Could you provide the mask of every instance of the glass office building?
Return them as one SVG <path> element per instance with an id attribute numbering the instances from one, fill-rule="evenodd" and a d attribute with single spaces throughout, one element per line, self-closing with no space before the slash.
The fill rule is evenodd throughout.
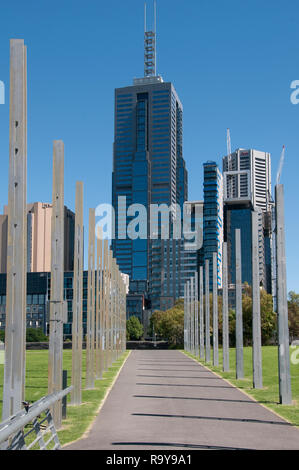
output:
<path id="1" fill-rule="evenodd" d="M 47 272 L 39 273 L 27 273 L 27 295 L 26 318 L 26 328 L 41 328 L 45 334 L 49 335 L 49 306 L 51 283 L 51 273 Z M 64 339 L 71 338 L 72 334 L 73 306 L 73 272 L 64 272 L 64 300 L 67 301 L 68 311 L 68 316 L 67 321 L 63 326 L 63 331 Z M 6 274 L 0 274 L 0 329 L 5 329 L 6 307 Z M 83 320 L 83 335 L 86 336 L 87 326 L 87 293 L 88 271 L 83 271 L 83 290 L 82 294 L 83 300 Z"/>
<path id="2" fill-rule="evenodd" d="M 223 182 L 221 173 L 216 162 L 210 161 L 203 164 L 204 170 L 204 197 L 203 220 L 203 239 L 202 258 L 202 262 L 205 263 L 205 260 L 209 260 L 210 286 L 210 290 L 212 290 L 213 284 L 213 253 L 217 252 L 217 280 L 218 288 L 222 288 L 222 256 L 223 234 Z"/>
<path id="3" fill-rule="evenodd" d="M 250 206 L 246 207 L 238 205 L 235 206 L 231 205 L 225 207 L 226 242 L 227 240 L 228 254 L 228 282 L 230 285 L 236 283 L 236 263 L 235 240 L 235 230 L 240 228 L 241 240 L 241 267 L 242 283 L 247 282 L 250 286 L 252 283 L 252 209 Z"/>
<path id="4" fill-rule="evenodd" d="M 149 280 L 149 295 L 152 310 L 169 308 L 180 295 L 180 260 L 181 242 L 172 238 L 172 220 L 180 214 L 170 215 L 170 235 L 168 239 L 161 239 L 161 222 L 156 228 L 156 239 L 150 238 L 150 205 L 154 204 L 171 206 L 177 203 L 183 210 L 183 204 L 187 197 L 187 173 L 182 153 L 182 105 L 172 83 L 164 82 L 160 76 L 135 79 L 133 85 L 115 90 L 115 127 L 112 184 L 112 202 L 115 212 L 115 237 L 112 241 L 113 252 L 121 271 L 129 275 L 131 280 Z M 147 209 L 143 216 L 131 204 L 141 204 Z M 140 217 L 139 224 L 134 226 L 135 217 Z M 133 236 L 128 235 L 133 225 Z"/>

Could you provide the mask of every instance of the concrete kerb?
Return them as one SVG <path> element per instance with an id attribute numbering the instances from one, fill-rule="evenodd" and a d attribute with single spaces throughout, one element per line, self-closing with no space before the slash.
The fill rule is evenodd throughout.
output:
<path id="1" fill-rule="evenodd" d="M 294 427 L 299 431 L 299 426 L 297 426 L 291 422 L 286 418 L 282 416 L 278 413 L 260 402 L 255 398 L 251 395 L 238 387 L 227 379 L 223 378 L 221 375 L 216 372 L 212 370 L 201 362 L 191 357 L 183 351 L 181 351 L 184 355 L 203 367 L 208 371 L 212 373 L 223 380 L 228 384 L 242 393 L 253 401 L 265 408 L 267 410 L 271 412 L 278 417 Z"/>
<path id="2" fill-rule="evenodd" d="M 93 425 L 95 419 L 99 413 L 105 402 L 117 379 L 118 379 L 120 373 L 124 366 L 132 351 L 130 350 L 128 354 L 118 372 L 114 378 L 112 383 L 108 388 L 106 391 L 105 395 L 102 400 L 96 412 L 94 417 L 85 432 L 77 439 L 73 441 L 65 443 L 62 447 L 63 448 L 72 444 L 82 439 L 87 438 L 90 431 Z"/>

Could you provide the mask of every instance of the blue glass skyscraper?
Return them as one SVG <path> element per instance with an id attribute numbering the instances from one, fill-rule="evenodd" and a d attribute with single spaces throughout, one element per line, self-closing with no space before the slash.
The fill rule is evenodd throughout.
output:
<path id="1" fill-rule="evenodd" d="M 223 181 L 221 173 L 216 162 L 210 161 L 203 164 L 204 170 L 204 197 L 203 220 L 203 247 L 201 251 L 201 261 L 209 260 L 210 284 L 210 288 L 212 291 L 213 281 L 213 252 L 217 253 L 217 277 L 218 288 L 222 288 L 222 255 L 223 233 Z"/>

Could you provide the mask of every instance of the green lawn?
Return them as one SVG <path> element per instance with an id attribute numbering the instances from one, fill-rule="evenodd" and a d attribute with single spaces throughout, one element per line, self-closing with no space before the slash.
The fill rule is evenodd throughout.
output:
<path id="1" fill-rule="evenodd" d="M 251 396 L 264 405 L 268 407 L 295 425 L 299 427 L 299 364 L 291 364 L 291 378 L 292 396 L 293 402 L 292 406 L 279 404 L 278 367 L 278 349 L 274 346 L 263 346 L 262 351 L 263 381 L 263 389 L 254 389 L 252 382 L 252 347 L 244 347 L 244 379 L 240 380 L 236 380 L 235 367 L 235 360 L 236 353 L 234 348 L 230 348 L 230 372 L 222 373 L 222 349 L 219 349 L 219 367 L 212 366 L 213 351 L 211 348 L 211 362 L 207 363 L 201 360 L 201 363 L 227 380 L 231 383 Z M 185 353 L 194 358 L 191 354 Z M 294 351 L 290 350 L 290 354 Z"/>
<path id="2" fill-rule="evenodd" d="M 95 388 L 92 390 L 82 390 L 82 404 L 78 406 L 69 405 L 70 397 L 68 395 L 67 418 L 63 422 L 62 428 L 58 433 L 61 445 L 71 442 L 81 437 L 91 424 L 108 389 L 112 384 L 114 379 L 129 353 L 127 350 L 120 359 L 114 363 L 108 371 L 103 374 L 103 380 L 95 380 Z M 26 400 L 33 402 L 48 394 L 48 350 L 44 351 L 26 351 L 26 388 L 25 390 Z M 68 371 L 68 386 L 71 385 L 72 355 L 72 350 L 63 350 L 63 369 Z M 0 364 L 0 417 L 2 415 L 3 370 L 4 366 Z M 85 383 L 85 351 L 83 351 L 82 371 L 83 387 Z"/>

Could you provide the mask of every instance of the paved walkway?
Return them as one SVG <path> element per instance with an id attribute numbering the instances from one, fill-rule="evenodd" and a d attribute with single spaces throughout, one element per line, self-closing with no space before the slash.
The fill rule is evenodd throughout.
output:
<path id="1" fill-rule="evenodd" d="M 219 377 L 178 351 L 135 350 L 131 352 L 117 380 L 86 438 L 80 440 L 64 448 L 80 450 L 100 449 L 111 450 L 126 450 L 131 449 L 150 450 L 229 449 L 299 449 L 299 430 L 254 401 Z"/>

